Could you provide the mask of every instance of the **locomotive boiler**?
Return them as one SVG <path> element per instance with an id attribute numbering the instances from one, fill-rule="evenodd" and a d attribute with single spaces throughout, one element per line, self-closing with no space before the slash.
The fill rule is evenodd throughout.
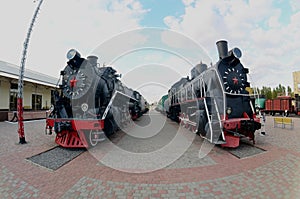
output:
<path id="1" fill-rule="evenodd" d="M 136 119 L 146 112 L 145 107 L 147 103 L 143 96 L 139 92 L 125 86 L 119 79 L 121 75 L 117 74 L 115 69 L 110 66 L 106 66 L 100 67 L 97 61 L 99 59 L 95 56 L 88 56 L 86 59 L 81 57 L 78 51 L 71 49 L 67 54 L 68 64 L 61 72 L 61 83 L 58 90 L 53 93 L 54 103 L 46 120 L 46 127 L 50 135 L 53 130 L 56 134 L 56 143 L 64 147 L 84 147 L 95 146 L 98 142 L 103 140 L 131 121 Z"/>
<path id="2" fill-rule="evenodd" d="M 235 147 L 239 146 L 240 137 L 247 137 L 255 143 L 255 131 L 261 128 L 260 118 L 256 117 L 256 113 L 253 107 L 247 88 L 251 85 L 247 80 L 248 68 L 245 68 L 240 61 L 241 53 L 240 49 L 236 48 L 228 51 L 227 41 L 217 41 L 217 47 L 219 55 L 219 60 L 214 66 L 208 67 L 203 63 L 196 65 L 191 71 L 191 78 L 187 77 L 183 77 L 171 87 L 168 93 L 169 110 L 167 110 L 168 117 L 177 122 L 184 127 L 203 137 L 212 143 L 216 144 L 220 144 L 225 147 Z"/>

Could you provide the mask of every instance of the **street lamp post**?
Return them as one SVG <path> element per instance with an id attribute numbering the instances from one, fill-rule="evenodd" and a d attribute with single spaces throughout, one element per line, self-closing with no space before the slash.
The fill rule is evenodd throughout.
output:
<path id="1" fill-rule="evenodd" d="M 23 81 L 25 65 L 27 50 L 31 33 L 36 19 L 42 3 L 43 1 L 44 0 L 40 0 L 38 5 L 35 11 L 30 25 L 27 34 L 27 36 L 23 45 L 23 53 L 21 61 L 20 69 L 19 73 L 18 88 L 17 104 L 18 118 L 18 125 L 19 143 L 22 144 L 26 144 L 24 129 L 23 116 Z"/>

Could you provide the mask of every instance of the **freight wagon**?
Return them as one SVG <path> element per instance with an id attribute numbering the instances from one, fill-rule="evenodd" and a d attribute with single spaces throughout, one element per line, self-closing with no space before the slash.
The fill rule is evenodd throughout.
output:
<path id="1" fill-rule="evenodd" d="M 299 112 L 296 107 L 295 109 L 294 102 L 295 99 L 289 96 L 281 96 L 274 99 L 269 99 L 265 101 L 265 108 L 264 112 L 273 116 L 277 113 L 281 114 L 279 115 L 287 116 L 291 113 L 299 114 L 297 113 Z"/>

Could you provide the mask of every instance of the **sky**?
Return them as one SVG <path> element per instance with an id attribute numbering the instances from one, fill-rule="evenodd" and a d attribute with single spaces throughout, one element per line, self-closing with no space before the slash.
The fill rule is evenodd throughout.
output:
<path id="1" fill-rule="evenodd" d="M 215 42 L 224 39 L 228 41 L 229 48 L 239 47 L 243 54 L 240 62 L 250 70 L 249 79 L 251 85 L 257 87 L 268 86 L 273 88 L 280 84 L 293 87 L 292 72 L 300 70 L 300 4 L 298 0 L 287 1 L 283 0 L 228 0 L 224 1 L 216 0 L 119 0 L 44 0 L 30 39 L 26 63 L 26 68 L 56 77 L 66 64 L 66 54 L 69 49 L 74 48 L 78 50 L 83 57 L 96 53 L 101 63 L 111 64 L 122 74 L 125 84 L 135 89 L 139 89 L 149 101 L 154 101 L 167 92 L 168 88 L 182 76 L 188 76 L 192 66 L 210 57 L 208 62 L 217 63 L 218 57 Z M 1 34 L 0 41 L 0 60 L 20 66 L 23 46 L 31 19 L 38 3 L 31 0 L 13 0 L 7 1 L 1 0 L 0 15 Z M 107 54 L 115 52 L 110 46 L 110 44 L 116 45 L 115 48 L 126 49 L 143 47 L 143 51 L 133 51 L 112 62 Z M 149 29 L 151 33 L 145 33 L 139 30 L 151 27 L 161 30 Z M 145 50 L 149 37 L 151 46 L 157 48 Z M 154 34 L 161 34 L 160 43 L 156 42 Z M 162 47 L 168 49 L 168 53 L 157 50 Z M 118 46 L 116 42 L 119 36 L 122 40 Z M 189 47 L 194 43 L 199 46 L 194 48 Z M 189 62 L 183 61 L 183 57 L 187 58 Z M 167 30 L 175 35 L 162 31 Z M 183 52 L 184 56 L 178 56 Z"/>

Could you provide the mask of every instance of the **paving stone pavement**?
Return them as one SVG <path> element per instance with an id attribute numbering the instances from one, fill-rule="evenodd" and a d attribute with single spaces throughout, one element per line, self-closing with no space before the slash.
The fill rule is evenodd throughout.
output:
<path id="1" fill-rule="evenodd" d="M 42 193 L 36 188 L 32 186 L 27 182 L 19 178 L 16 178 L 15 175 L 6 168 L 2 166 L 1 168 L 0 183 L 0 194 L 1 198 L 49 198 L 48 196 Z"/>
<path id="2" fill-rule="evenodd" d="M 122 182 L 103 181 L 96 179 L 84 177 L 79 180 L 62 198 L 94 198 L 95 196 L 99 196 L 99 198 L 179 198 L 183 197 L 188 198 L 267 198 L 300 198 L 300 158 L 289 154 L 287 156 L 251 171 L 244 172 L 239 174 L 211 180 L 196 182 L 169 184 L 137 184 Z"/>
<path id="3" fill-rule="evenodd" d="M 0 122 L 0 198 L 132 198 L 254 198 L 288 198 L 295 199 L 300 198 L 300 118 L 293 118 L 295 125 L 293 130 L 274 128 L 272 117 L 267 117 L 266 131 L 267 135 L 263 137 L 256 135 L 256 146 L 265 149 L 264 153 L 242 159 L 238 159 L 221 148 L 216 146 L 203 160 L 196 159 L 202 141 L 198 136 L 185 154 L 172 164 L 163 169 L 149 173 L 141 174 L 126 173 L 109 168 L 101 164 L 87 151 L 57 170 L 51 171 L 27 161 L 27 158 L 57 146 L 54 142 L 54 135 L 48 136 L 44 135 L 45 120 L 25 123 L 25 129 L 26 139 L 30 142 L 26 145 L 17 145 L 17 125 Z M 120 143 L 127 144 L 122 137 Z"/>

